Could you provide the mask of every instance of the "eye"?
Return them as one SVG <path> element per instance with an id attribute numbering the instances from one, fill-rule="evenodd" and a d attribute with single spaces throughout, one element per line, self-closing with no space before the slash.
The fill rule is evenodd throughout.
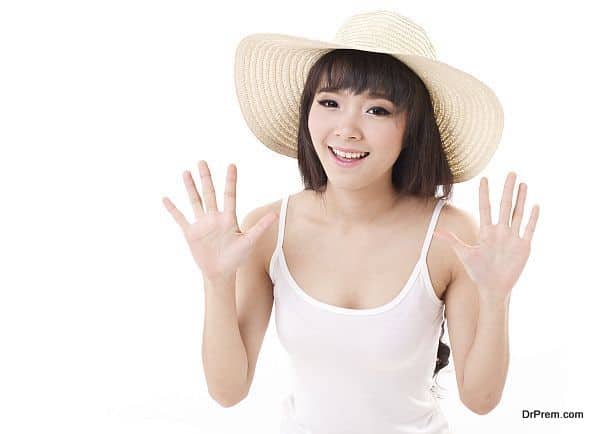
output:
<path id="1" fill-rule="evenodd" d="M 368 110 L 377 110 L 381 111 L 381 115 L 379 116 L 386 116 L 390 114 L 390 112 L 385 109 L 381 107 L 374 107 Z"/>
<path id="2" fill-rule="evenodd" d="M 333 107 L 328 105 L 326 104 L 330 102 L 337 105 L 336 101 L 325 99 L 323 100 L 319 100 L 318 103 L 323 106 L 326 107 Z"/>

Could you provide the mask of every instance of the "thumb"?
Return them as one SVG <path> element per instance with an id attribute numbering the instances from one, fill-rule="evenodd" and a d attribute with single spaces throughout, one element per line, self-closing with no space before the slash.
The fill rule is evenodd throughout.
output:
<path id="1" fill-rule="evenodd" d="M 449 244 L 454 250 L 458 251 L 468 247 L 465 243 L 456 236 L 453 232 L 442 229 L 435 229 L 434 232 L 434 236 L 440 239 L 442 239 Z"/>
<path id="2" fill-rule="evenodd" d="M 269 213 L 261 218 L 245 235 L 244 237 L 247 243 L 247 247 L 252 247 L 255 243 L 262 235 L 271 225 L 275 221 L 277 221 L 279 217 L 279 213 Z"/>

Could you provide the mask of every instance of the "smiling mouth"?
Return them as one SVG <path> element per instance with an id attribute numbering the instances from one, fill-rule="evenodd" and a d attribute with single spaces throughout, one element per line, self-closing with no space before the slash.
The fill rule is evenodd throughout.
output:
<path id="1" fill-rule="evenodd" d="M 333 150 L 332 146 L 327 146 L 329 150 L 333 155 L 341 160 L 346 161 L 352 161 L 364 159 L 370 155 L 370 152 L 365 151 L 359 153 L 364 153 L 365 155 L 361 157 L 355 158 L 346 158 L 340 155 L 336 154 Z M 353 154 L 356 154 L 358 152 L 353 152 Z"/>

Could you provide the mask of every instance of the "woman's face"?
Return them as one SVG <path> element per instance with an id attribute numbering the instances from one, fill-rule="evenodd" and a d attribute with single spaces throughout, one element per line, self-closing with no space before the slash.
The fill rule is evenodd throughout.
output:
<path id="1" fill-rule="evenodd" d="M 385 176 L 391 181 L 391 170 L 401 151 L 406 119 L 405 112 L 399 113 L 392 102 L 377 96 L 370 96 L 367 91 L 357 96 L 347 91 L 323 91 L 316 94 L 310 109 L 308 119 L 308 126 L 312 142 L 330 182 L 340 186 L 359 188 Z M 344 165 L 338 162 L 330 147 L 342 150 L 346 149 L 356 152 L 369 152 L 368 156 L 351 165 Z"/>

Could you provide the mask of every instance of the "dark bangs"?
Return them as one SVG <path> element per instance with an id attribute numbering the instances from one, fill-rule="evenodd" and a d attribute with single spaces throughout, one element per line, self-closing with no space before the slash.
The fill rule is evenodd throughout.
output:
<path id="1" fill-rule="evenodd" d="M 346 90 L 356 94 L 361 94 L 366 91 L 369 96 L 383 98 L 393 102 L 399 112 L 406 110 L 410 96 L 410 91 L 406 77 L 398 69 L 397 61 L 389 55 L 378 53 L 371 53 L 367 56 L 358 54 L 365 52 L 349 50 L 336 50 L 325 55 L 322 59 L 323 63 L 313 72 L 320 78 L 315 90 L 315 94 L 321 91 L 333 91 Z"/>

